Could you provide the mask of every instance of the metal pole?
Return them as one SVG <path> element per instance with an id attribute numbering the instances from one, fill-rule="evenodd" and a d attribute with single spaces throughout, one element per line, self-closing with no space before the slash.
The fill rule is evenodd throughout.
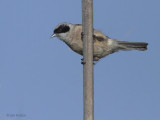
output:
<path id="1" fill-rule="evenodd" d="M 84 62 L 83 69 L 83 96 L 84 104 L 83 102 L 84 108 L 84 120 L 94 120 L 94 96 L 93 79 L 93 0 L 82 0 L 82 21 L 83 43 L 83 64 Z"/>

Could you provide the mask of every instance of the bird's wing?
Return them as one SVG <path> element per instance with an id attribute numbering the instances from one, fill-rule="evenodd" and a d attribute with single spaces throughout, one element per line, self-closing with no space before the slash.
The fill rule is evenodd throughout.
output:
<path id="1" fill-rule="evenodd" d="M 96 40 L 100 41 L 104 41 L 105 39 L 101 36 L 99 36 L 93 35 L 94 42 Z"/>
<path id="2" fill-rule="evenodd" d="M 109 39 L 110 38 L 101 32 L 97 30 L 94 30 L 93 40 L 96 41 L 100 41 L 101 42 L 105 41 Z M 83 36 L 84 36 L 82 31 L 81 34 L 81 39 L 83 42 Z"/>
<path id="3" fill-rule="evenodd" d="M 101 42 L 105 41 L 110 38 L 101 32 L 97 30 L 94 30 L 93 40 L 94 38 L 95 42 L 97 40 Z"/>

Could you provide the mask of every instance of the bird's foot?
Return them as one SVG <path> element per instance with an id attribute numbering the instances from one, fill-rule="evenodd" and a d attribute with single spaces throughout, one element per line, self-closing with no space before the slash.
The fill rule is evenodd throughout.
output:
<path id="1" fill-rule="evenodd" d="M 82 57 L 81 61 L 81 65 L 82 63 L 83 65 L 86 64 L 86 63 Z"/>
<path id="2" fill-rule="evenodd" d="M 83 31 L 82 33 L 81 31 L 81 39 L 83 42 L 84 35 Z"/>
<path id="3" fill-rule="evenodd" d="M 86 64 L 86 63 L 82 57 L 81 62 L 81 64 L 84 64 L 82 65 Z M 94 65 L 98 62 L 93 61 L 93 65 Z"/>

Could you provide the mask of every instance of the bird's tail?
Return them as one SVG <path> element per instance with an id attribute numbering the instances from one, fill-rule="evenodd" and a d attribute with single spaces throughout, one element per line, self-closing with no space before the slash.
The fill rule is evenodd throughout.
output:
<path id="1" fill-rule="evenodd" d="M 148 43 L 142 42 L 131 42 L 121 41 L 117 41 L 118 45 L 118 49 L 121 50 L 137 50 L 142 51 L 147 50 L 147 47 Z"/>

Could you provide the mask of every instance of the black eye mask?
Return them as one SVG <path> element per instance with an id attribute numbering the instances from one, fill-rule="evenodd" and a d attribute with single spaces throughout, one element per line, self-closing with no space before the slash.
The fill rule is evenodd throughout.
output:
<path id="1" fill-rule="evenodd" d="M 57 33 L 65 33 L 69 31 L 70 29 L 70 27 L 66 25 L 62 24 L 64 25 L 60 25 L 59 27 L 54 30 L 55 35 Z"/>

